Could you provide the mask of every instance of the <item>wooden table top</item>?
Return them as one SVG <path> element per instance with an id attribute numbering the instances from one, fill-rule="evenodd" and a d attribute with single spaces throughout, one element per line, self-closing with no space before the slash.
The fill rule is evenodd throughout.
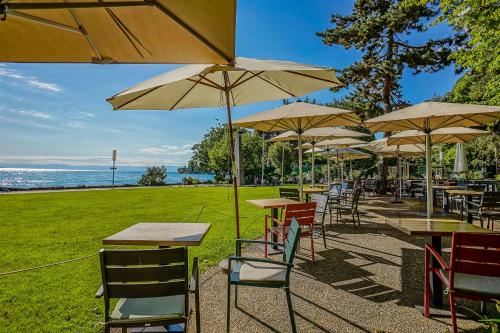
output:
<path id="1" fill-rule="evenodd" d="M 108 245 L 142 245 L 165 246 L 196 246 L 200 245 L 211 227 L 211 224 L 205 223 L 166 223 L 138 223 L 103 240 L 103 244 Z"/>
<path id="2" fill-rule="evenodd" d="M 458 189 L 465 189 L 465 187 L 464 186 L 450 185 L 433 185 L 433 189 L 453 190 Z"/>
<path id="3" fill-rule="evenodd" d="M 487 229 L 457 220 L 450 219 L 448 220 L 428 219 L 424 218 L 387 218 L 386 221 L 389 225 L 410 236 L 451 236 L 453 232 L 484 232 L 486 233 L 491 232 Z"/>
<path id="4" fill-rule="evenodd" d="M 452 190 L 446 190 L 446 192 L 456 195 L 473 196 L 481 196 L 485 193 L 482 191 L 463 190 L 454 189 L 450 189 Z"/>
<path id="5" fill-rule="evenodd" d="M 248 203 L 257 207 L 265 209 L 274 208 L 282 208 L 289 204 L 295 204 L 300 203 L 299 201 L 291 200 L 292 199 L 278 198 L 271 198 L 269 199 L 263 199 L 247 200 Z"/>
<path id="6" fill-rule="evenodd" d="M 304 187 L 303 190 L 304 193 L 323 193 L 327 191 L 328 190 L 324 188 L 312 187 Z"/>

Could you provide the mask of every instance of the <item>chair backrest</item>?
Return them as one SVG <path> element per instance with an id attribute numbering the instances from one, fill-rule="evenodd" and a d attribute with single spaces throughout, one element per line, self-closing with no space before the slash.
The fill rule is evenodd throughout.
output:
<path id="1" fill-rule="evenodd" d="M 290 225 L 293 218 L 297 221 L 299 225 L 310 225 L 314 223 L 315 214 L 316 210 L 316 202 L 311 202 L 307 203 L 290 204 L 286 206 L 284 215 L 283 226 L 285 227 Z"/>
<path id="2" fill-rule="evenodd" d="M 294 217 L 290 223 L 290 227 L 285 241 L 285 245 L 283 255 L 283 260 L 289 264 L 293 264 L 293 262 L 298 242 L 299 242 L 301 231 L 300 225 Z"/>
<path id="3" fill-rule="evenodd" d="M 496 210 L 500 209 L 500 192 L 484 192 L 482 199 L 482 207 L 487 209 L 490 210 Z"/>
<path id="4" fill-rule="evenodd" d="M 175 248 L 139 250 L 124 250 L 100 249 L 100 259 L 103 288 L 103 293 L 105 301 L 105 318 L 109 320 L 109 300 L 115 298 L 144 298 L 181 295 L 185 295 L 185 315 L 187 315 L 189 307 L 188 300 L 188 256 L 186 247 Z"/>
<path id="5" fill-rule="evenodd" d="M 298 189 L 290 188 L 279 188 L 280 197 L 292 200 L 300 201 L 300 196 L 299 191 Z"/>
<path id="6" fill-rule="evenodd" d="M 315 212 L 316 216 L 316 220 L 320 222 L 320 223 L 324 223 L 325 217 L 326 212 L 328 207 L 329 196 L 324 194 L 320 194 L 315 197 L 316 206 L 316 210 Z"/>
<path id="7" fill-rule="evenodd" d="M 496 276 L 500 277 L 500 233 L 453 233 L 452 238 L 452 249 L 450 261 L 450 284 L 452 283 L 453 273 L 461 273 L 486 276 Z"/>
<path id="8" fill-rule="evenodd" d="M 340 184 L 333 184 L 330 186 L 329 193 L 329 194 L 333 196 L 337 196 L 340 195 L 342 187 L 342 185 Z"/>
<path id="9" fill-rule="evenodd" d="M 350 204 L 352 209 L 357 209 L 357 208 L 361 193 L 361 189 L 357 188 L 353 190 L 353 193 L 349 200 L 349 197 L 348 200 L 348 204 Z"/>

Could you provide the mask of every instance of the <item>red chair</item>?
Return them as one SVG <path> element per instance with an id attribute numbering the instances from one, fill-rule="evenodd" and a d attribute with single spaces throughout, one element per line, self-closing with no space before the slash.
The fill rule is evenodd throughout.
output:
<path id="1" fill-rule="evenodd" d="M 449 295 L 450 310 L 452 319 L 453 332 L 457 332 L 457 327 L 454 301 L 456 297 L 485 301 L 493 299 L 500 299 L 500 233 L 453 233 L 450 262 L 448 265 L 432 245 L 426 244 L 425 251 L 424 316 L 429 318 L 430 292 L 430 272 L 437 275 L 442 282 Z M 433 258 L 437 261 L 438 265 L 432 265 Z"/>
<path id="2" fill-rule="evenodd" d="M 306 203 L 291 204 L 287 205 L 283 214 L 284 218 L 281 220 L 272 217 L 268 215 L 265 216 L 265 234 L 264 232 L 265 241 L 267 241 L 269 232 L 273 235 L 277 236 L 279 241 L 285 243 L 285 242 L 292 218 L 296 219 L 302 231 L 300 236 L 301 238 L 310 237 L 311 244 L 312 258 L 313 262 L 315 260 L 314 251 L 314 226 L 316 206 L 316 202 L 312 202 Z M 270 220 L 278 226 L 274 227 L 267 222 Z M 267 251 L 267 247 L 265 247 L 265 257 L 267 258 L 268 254 Z"/>

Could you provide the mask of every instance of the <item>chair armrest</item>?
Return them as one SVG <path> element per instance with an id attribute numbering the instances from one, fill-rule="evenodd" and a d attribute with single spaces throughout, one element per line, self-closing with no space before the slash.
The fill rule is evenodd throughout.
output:
<path id="1" fill-rule="evenodd" d="M 97 292 L 96 291 L 95 298 L 99 298 L 103 297 L 103 286 L 101 285 Z"/>
<path id="2" fill-rule="evenodd" d="M 440 254 L 439 254 L 435 248 L 428 244 L 426 244 L 425 247 L 425 254 L 426 256 L 429 255 L 436 259 L 436 260 L 443 270 L 444 269 L 445 271 L 449 270 L 450 267 L 449 266 L 444 260 Z"/>
<path id="3" fill-rule="evenodd" d="M 231 256 L 227 259 L 229 259 L 229 265 L 228 267 L 230 271 L 232 261 L 236 261 L 255 262 L 270 263 L 287 267 L 293 267 L 293 264 L 288 263 L 280 261 L 278 261 L 262 258 L 245 257 L 237 256 Z"/>
<path id="4" fill-rule="evenodd" d="M 189 291 L 190 293 L 194 293 L 198 291 L 199 287 L 199 276 L 198 261 L 198 257 L 194 257 L 193 260 L 192 270 L 191 279 L 189 285 Z"/>

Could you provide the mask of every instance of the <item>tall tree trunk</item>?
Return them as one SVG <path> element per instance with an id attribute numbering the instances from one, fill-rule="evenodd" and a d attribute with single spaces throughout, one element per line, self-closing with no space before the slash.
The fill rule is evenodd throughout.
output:
<path id="1" fill-rule="evenodd" d="M 387 50 L 385 60 L 386 71 L 384 77 L 383 97 L 384 105 L 384 114 L 390 113 L 392 110 L 391 97 L 391 93 L 393 86 L 393 80 L 391 71 L 392 67 L 394 42 L 392 30 L 388 32 L 387 46 Z M 380 182 L 377 193 L 380 194 L 386 194 L 388 189 L 388 159 L 384 158 L 379 170 Z M 390 132 L 384 133 L 384 137 L 390 136 Z"/>

